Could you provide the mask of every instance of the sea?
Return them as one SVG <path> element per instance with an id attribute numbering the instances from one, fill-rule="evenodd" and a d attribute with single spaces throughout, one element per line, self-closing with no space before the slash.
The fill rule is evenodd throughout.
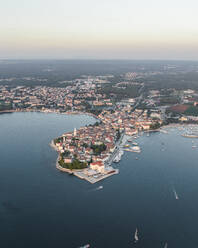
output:
<path id="1" fill-rule="evenodd" d="M 130 247 L 145 248 L 198 248 L 198 148 L 191 147 L 198 145 L 198 139 L 185 138 L 180 135 L 182 131 L 175 127 L 166 128 L 167 133 L 155 132 L 149 134 L 143 134 L 135 140 L 141 148 L 142 153 L 125 152 L 120 162 L 112 165 L 121 172 L 96 184 L 91 184 L 74 176 L 58 171 L 55 166 L 57 154 L 49 145 L 52 139 L 66 132 L 96 122 L 93 117 L 85 115 L 69 115 L 37 113 L 13 113 L 0 115 L 0 248 L 77 248 L 87 244 L 92 248 L 126 248 Z M 137 229 L 138 241 L 134 243 L 134 236 Z"/>

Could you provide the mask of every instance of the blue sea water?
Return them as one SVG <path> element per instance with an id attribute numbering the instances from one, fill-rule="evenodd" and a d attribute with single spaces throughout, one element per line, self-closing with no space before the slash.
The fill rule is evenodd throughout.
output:
<path id="1" fill-rule="evenodd" d="M 70 131 L 81 126 L 95 122 L 94 118 L 84 115 L 76 116 L 36 113 L 14 113 L 0 115 L 0 247 L 5 248 L 41 248 L 51 248 L 58 247 L 75 248 L 88 243 L 94 248 L 118 247 L 159 248 L 168 244 L 168 248 L 193 248 L 198 247 L 198 149 L 192 149 L 192 140 L 182 137 L 179 130 L 175 128 L 170 128 L 168 134 L 160 133 L 152 133 L 148 138 L 145 134 L 137 140 L 142 150 L 140 154 L 125 152 L 120 163 L 114 165 L 121 173 L 94 185 L 70 175 L 58 171 L 55 167 L 57 153 L 49 146 L 50 140 L 65 132 Z M 134 234 L 138 227 L 139 242 L 134 243 Z M 175 198 L 174 190 L 178 193 L 179 200 Z M 98 190 L 99 185 L 103 185 L 103 189 Z M 194 140 L 194 144 L 198 144 L 198 140 Z"/>

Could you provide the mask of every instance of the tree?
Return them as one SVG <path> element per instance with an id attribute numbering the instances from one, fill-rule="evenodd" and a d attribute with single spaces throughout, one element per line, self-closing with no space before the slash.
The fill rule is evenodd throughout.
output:
<path id="1" fill-rule="evenodd" d="M 160 128 L 160 126 L 161 126 L 159 122 L 156 122 L 150 125 L 150 129 L 154 129 L 153 130 Z"/>

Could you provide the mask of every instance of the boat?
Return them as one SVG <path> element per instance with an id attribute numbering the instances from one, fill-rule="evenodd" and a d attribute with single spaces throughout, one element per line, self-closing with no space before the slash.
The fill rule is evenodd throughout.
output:
<path id="1" fill-rule="evenodd" d="M 90 246 L 91 245 L 87 244 L 83 246 L 78 247 L 81 248 L 90 248 Z"/>
<path id="2" fill-rule="evenodd" d="M 140 147 L 138 146 L 133 146 L 131 149 L 132 152 L 135 152 L 140 153 L 141 151 Z"/>
<path id="3" fill-rule="evenodd" d="M 167 248 L 168 247 L 168 243 L 165 243 L 165 244 L 164 248 Z"/>
<path id="4" fill-rule="evenodd" d="M 132 149 L 131 148 L 127 148 L 123 150 L 126 151 L 132 152 Z"/>
<path id="5" fill-rule="evenodd" d="M 116 156 L 113 161 L 113 162 L 118 163 L 120 160 L 121 159 L 117 156 Z"/>
<path id="6" fill-rule="evenodd" d="M 97 188 L 98 190 L 103 189 L 103 186 L 100 186 Z"/>
<path id="7" fill-rule="evenodd" d="M 137 146 L 139 145 L 135 142 L 133 142 L 132 145 Z"/>
<path id="8" fill-rule="evenodd" d="M 123 150 L 120 150 L 116 156 L 113 160 L 113 162 L 117 162 L 116 163 L 120 161 L 123 154 L 124 154 Z"/>
<path id="9" fill-rule="evenodd" d="M 125 153 L 124 152 L 123 150 L 120 150 L 120 154 L 121 156 Z"/>
<path id="10" fill-rule="evenodd" d="M 198 135 L 197 134 L 189 133 L 191 134 L 186 133 L 185 134 L 181 134 L 181 136 L 188 138 L 198 138 Z"/>
<path id="11" fill-rule="evenodd" d="M 193 144 L 192 148 L 196 148 L 198 146 L 194 145 Z"/>
<path id="12" fill-rule="evenodd" d="M 138 237 L 138 230 L 137 227 L 135 233 L 134 237 L 134 241 L 135 243 L 138 242 L 139 238 Z"/>
<path id="13" fill-rule="evenodd" d="M 130 145 L 129 144 L 125 144 L 124 147 L 130 147 Z"/>
<path id="14" fill-rule="evenodd" d="M 138 157 L 134 158 L 137 160 L 138 160 Z"/>
<path id="15" fill-rule="evenodd" d="M 175 189 L 173 190 L 176 200 L 179 200 L 179 198 L 177 194 Z"/>

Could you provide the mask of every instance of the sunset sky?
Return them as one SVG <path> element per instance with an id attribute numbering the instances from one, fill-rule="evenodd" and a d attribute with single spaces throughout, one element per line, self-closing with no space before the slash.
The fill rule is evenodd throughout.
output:
<path id="1" fill-rule="evenodd" d="M 40 58 L 47 59 L 101 59 L 181 59 L 198 60 L 198 0 L 106 0 L 13 0 L 0 0 L 0 14 L 1 18 L 0 27 L 0 59 L 8 58 L 21 59 L 25 58 L 32 59 Z"/>

